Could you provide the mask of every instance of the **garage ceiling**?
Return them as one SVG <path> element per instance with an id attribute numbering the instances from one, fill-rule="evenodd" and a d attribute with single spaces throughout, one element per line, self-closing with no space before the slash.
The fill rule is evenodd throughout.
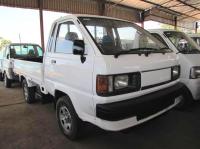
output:
<path id="1" fill-rule="evenodd" d="M 187 19 L 189 18 L 190 19 L 200 20 L 200 1 L 198 0 L 108 0 L 115 3 L 123 5 L 132 7 L 137 8 L 144 10 L 148 10 L 154 8 L 160 9 L 158 8 L 164 9 L 169 13 L 176 15 L 177 15 L 180 20 Z"/>

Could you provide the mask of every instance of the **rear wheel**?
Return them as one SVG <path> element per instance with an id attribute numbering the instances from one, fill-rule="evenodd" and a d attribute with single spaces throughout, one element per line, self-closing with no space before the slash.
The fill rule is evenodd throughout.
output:
<path id="1" fill-rule="evenodd" d="M 71 140 L 74 140 L 78 138 L 79 128 L 80 130 L 81 121 L 78 117 L 72 104 L 70 100 L 67 96 L 63 96 L 58 99 L 56 106 L 56 110 L 57 120 L 60 128 L 62 132 L 65 136 Z"/>
<path id="2" fill-rule="evenodd" d="M 22 81 L 22 85 L 24 97 L 25 101 L 30 104 L 31 102 L 32 104 L 35 100 L 35 87 L 28 87 L 27 81 L 25 79 Z"/>
<path id="3" fill-rule="evenodd" d="M 7 76 L 5 72 L 4 74 L 4 85 L 6 88 L 10 88 L 11 86 L 11 81 Z"/>

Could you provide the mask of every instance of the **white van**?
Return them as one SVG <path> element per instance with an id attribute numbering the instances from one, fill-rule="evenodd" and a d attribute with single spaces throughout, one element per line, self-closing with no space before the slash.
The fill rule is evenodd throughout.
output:
<path id="1" fill-rule="evenodd" d="M 13 43 L 8 45 L 1 51 L 2 55 L 0 62 L 0 73 L 1 77 L 0 78 L 4 78 L 1 80 L 4 80 L 4 85 L 6 88 L 10 88 L 13 81 L 18 81 L 18 75 L 17 75 L 13 72 L 14 64 L 14 60 L 17 59 L 27 61 L 35 61 L 37 62 L 42 61 L 43 57 L 42 58 L 43 52 L 40 46 L 36 44 L 26 43 Z"/>
<path id="2" fill-rule="evenodd" d="M 198 44 L 196 45 L 200 46 L 200 34 L 187 34 Z"/>
<path id="3" fill-rule="evenodd" d="M 199 100 L 200 98 L 200 49 L 196 43 L 189 37 L 185 34 L 185 33 L 173 30 L 157 29 L 153 29 L 155 30 L 149 30 L 152 34 L 153 35 L 171 49 L 179 56 L 179 60 L 181 67 L 181 74 L 180 78 L 181 82 L 185 84 L 187 87 L 186 98 L 184 99 L 188 99 Z M 182 100 L 186 102 L 181 104 L 185 104 L 186 107 L 189 101 L 187 100 Z"/>
<path id="4" fill-rule="evenodd" d="M 68 138 L 75 139 L 78 134 L 81 121 L 89 122 L 105 130 L 116 131 L 122 130 L 147 121 L 167 111 L 177 105 L 180 101 L 179 97 L 183 88 L 183 84 L 179 83 L 180 67 L 178 63 L 176 55 L 162 43 L 153 37 L 150 33 L 130 22 L 123 20 L 105 17 L 86 15 L 69 15 L 55 21 L 52 26 L 48 42 L 47 48 L 44 54 L 43 63 L 29 62 L 18 60 L 14 60 L 14 72 L 18 74 L 23 84 L 23 88 L 25 100 L 30 104 L 34 100 L 34 96 L 38 88 L 44 94 L 49 94 L 54 97 L 56 105 L 57 120 L 61 130 Z"/>

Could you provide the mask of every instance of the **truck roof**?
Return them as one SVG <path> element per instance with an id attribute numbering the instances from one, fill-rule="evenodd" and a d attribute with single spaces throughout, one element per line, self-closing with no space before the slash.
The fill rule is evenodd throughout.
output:
<path id="1" fill-rule="evenodd" d="M 32 43 L 9 43 L 11 44 L 7 44 L 5 47 L 13 46 L 20 45 L 30 45 L 39 46 L 40 48 L 42 47 L 38 44 Z"/>
<path id="2" fill-rule="evenodd" d="M 8 44 L 8 46 L 21 45 L 32 45 L 41 46 L 39 44 L 31 43 L 12 43 Z"/>
<path id="3" fill-rule="evenodd" d="M 69 18 L 73 19 L 77 19 L 79 17 L 88 17 L 99 18 L 103 18 L 117 20 L 129 22 L 134 23 L 130 21 L 117 18 L 110 17 L 104 16 L 95 15 L 81 14 L 71 14 L 69 15 L 63 16 L 55 20 L 54 23 L 60 21 L 67 19 L 71 19 Z"/>
<path id="4" fill-rule="evenodd" d="M 181 32 L 176 30 L 170 29 L 148 29 L 149 32 L 159 32 L 172 31 Z"/>
<path id="5" fill-rule="evenodd" d="M 200 37 L 200 34 L 187 34 L 191 37 Z"/>

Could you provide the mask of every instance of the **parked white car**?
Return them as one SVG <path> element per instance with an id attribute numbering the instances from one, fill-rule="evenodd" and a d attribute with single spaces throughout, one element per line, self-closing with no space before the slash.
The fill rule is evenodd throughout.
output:
<path id="1" fill-rule="evenodd" d="M 186 85 L 187 87 L 186 97 L 188 97 L 184 99 L 188 99 L 199 100 L 200 98 L 200 50 L 196 43 L 189 37 L 185 34 L 185 33 L 173 30 L 157 29 L 153 29 L 155 30 L 149 30 L 152 34 L 153 35 L 171 49 L 178 55 L 180 64 L 181 66 L 181 70 L 180 81 Z M 181 103 L 187 105 L 188 101 L 185 100 L 185 103 Z"/>
<path id="2" fill-rule="evenodd" d="M 30 62 L 19 60 L 14 60 L 14 72 L 18 74 L 23 84 L 23 88 L 25 100 L 29 103 L 35 101 L 34 96 L 38 89 L 44 94 L 50 94 L 55 98 L 56 110 L 58 123 L 63 133 L 70 139 L 75 139 L 78 135 L 80 123 L 83 121 L 89 122 L 105 130 L 116 131 L 122 130 L 147 121 L 167 111 L 177 105 L 180 101 L 180 96 L 183 84 L 179 82 L 180 69 L 176 55 L 163 44 L 157 40 L 148 32 L 134 24 L 128 21 L 105 17 L 85 15 L 69 15 L 55 21 L 52 26 L 46 50 L 44 54 L 43 63 Z"/>
<path id="3" fill-rule="evenodd" d="M 0 59 L 0 74 L 3 81 L 4 79 L 4 86 L 8 88 L 11 87 L 12 82 L 18 80 L 18 75 L 13 72 L 14 64 L 14 60 L 17 59 L 25 61 L 33 61 L 37 62 L 41 61 L 42 63 L 42 58 L 43 52 L 40 46 L 35 44 L 25 43 L 13 43 L 8 45 L 0 52 L 2 53 Z"/>
<path id="4" fill-rule="evenodd" d="M 3 78 L 2 71 L 3 73 L 2 69 L 3 55 L 4 48 L 0 49 L 0 81 L 3 81 Z"/>
<path id="5" fill-rule="evenodd" d="M 196 45 L 200 46 L 200 34 L 187 34 L 198 44 Z"/>

